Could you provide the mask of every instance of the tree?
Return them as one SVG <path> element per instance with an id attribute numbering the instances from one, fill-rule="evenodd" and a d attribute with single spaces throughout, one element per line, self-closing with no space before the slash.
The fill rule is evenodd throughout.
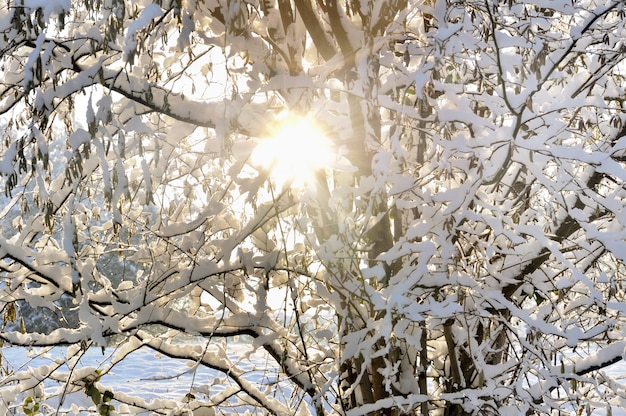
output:
<path id="1" fill-rule="evenodd" d="M 103 415 L 113 409 L 180 413 L 205 406 L 222 411 L 249 409 L 275 414 L 313 413 L 366 414 L 547 414 L 554 410 L 582 411 L 623 405 L 623 385 L 601 370 L 623 359 L 625 230 L 623 64 L 624 2 L 567 1 L 546 3 L 383 0 L 374 1 L 240 0 L 129 2 L 123 0 L 39 2 L 24 0 L 2 4 L 2 76 L 0 111 L 4 125 L 0 170 L 8 203 L 1 216 L 13 215 L 14 230 L 5 230 L 0 242 L 4 325 L 20 318 L 20 304 L 64 312 L 74 308 L 78 321 L 45 334 L 15 330 L 0 334 L 6 344 L 33 346 L 70 345 L 68 358 L 91 346 L 116 345 L 112 368 L 137 348 L 147 348 L 222 372 L 232 385 L 220 395 L 192 385 L 186 402 L 152 402 L 122 394 L 100 382 L 100 373 L 70 372 L 57 365 L 11 375 L 0 388 L 25 400 L 12 406 L 47 405 L 27 393 L 45 379 L 62 380 L 64 394 L 84 390 Z M 315 122 L 334 147 L 334 161 L 303 183 L 275 176 L 280 157 L 254 155 L 257 143 L 299 116 Z M 247 352 L 265 353 L 275 371 L 269 384 L 252 382 L 232 352 L 235 336 L 248 341 Z M 181 336 L 194 336 L 195 343 L 181 342 Z"/>

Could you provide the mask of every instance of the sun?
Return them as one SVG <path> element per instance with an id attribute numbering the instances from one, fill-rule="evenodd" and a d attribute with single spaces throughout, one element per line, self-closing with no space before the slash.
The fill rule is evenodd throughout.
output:
<path id="1" fill-rule="evenodd" d="M 302 188 L 310 186 L 314 183 L 316 175 L 321 171 L 331 168 L 336 158 L 336 152 L 332 143 L 324 134 L 312 118 L 292 115 L 280 120 L 277 125 L 270 133 L 267 138 L 261 139 L 252 154 L 252 163 L 268 171 L 273 184 L 281 189 L 287 186 L 293 188 Z"/>

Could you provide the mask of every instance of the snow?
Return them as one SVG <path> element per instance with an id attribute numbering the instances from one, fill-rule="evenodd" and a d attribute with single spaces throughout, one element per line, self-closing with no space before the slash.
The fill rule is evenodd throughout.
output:
<path id="1" fill-rule="evenodd" d="M 74 151 L 78 150 L 81 145 L 90 141 L 90 136 L 86 130 L 79 128 L 74 132 L 70 135 L 68 140 L 71 146 Z"/>
<path id="2" fill-rule="evenodd" d="M 43 9 L 44 20 L 48 20 L 51 15 L 56 14 L 61 14 L 70 11 L 71 5 L 71 0 L 25 0 L 23 5 L 27 8 L 36 9 Z"/>
<path id="3" fill-rule="evenodd" d="M 163 11 L 157 4 L 153 3 L 144 8 L 136 20 L 135 20 L 128 26 L 128 30 L 125 39 L 126 43 L 123 49 L 125 59 L 129 59 L 129 57 L 133 55 L 137 46 L 136 33 L 149 25 L 152 21 L 154 19 L 163 15 Z"/>
<path id="4" fill-rule="evenodd" d="M 14 170 L 13 164 L 15 158 L 17 154 L 17 141 L 13 141 L 6 151 L 5 151 L 0 160 L 0 174 L 6 175 L 10 175 Z"/>
<path id="5" fill-rule="evenodd" d="M 105 375 L 99 381 L 100 386 L 111 389 L 117 397 L 132 396 L 140 396 L 152 409 L 167 403 L 176 402 L 182 404 L 185 400 L 185 395 L 191 392 L 198 398 L 196 405 L 209 403 L 209 398 L 215 401 L 221 396 L 226 396 L 236 388 L 215 371 L 186 360 L 176 360 L 157 354 L 151 349 L 144 347 L 129 354 L 125 359 L 118 363 Z M 68 348 L 60 347 L 51 350 L 18 348 L 2 348 L 3 365 L 9 365 L 21 380 L 19 374 L 22 370 L 32 374 L 33 368 L 40 368 L 36 371 L 42 376 L 50 369 L 54 368 L 71 353 Z M 110 368 L 119 352 L 113 349 L 89 348 L 78 360 L 72 376 L 75 381 L 92 376 L 97 369 L 106 370 Z M 69 391 L 62 404 L 58 397 L 54 397 L 55 392 L 60 393 L 64 387 L 62 383 L 47 380 L 42 390 L 36 395 L 47 398 L 42 402 L 52 408 L 69 411 L 73 406 L 94 406 L 89 397 L 82 391 Z M 267 362 L 260 354 L 252 354 L 250 364 L 238 363 L 246 372 L 244 378 L 250 383 L 260 383 L 268 378 L 268 372 L 262 370 Z M 0 413 L 6 412 L 8 408 L 2 408 L 8 403 L 15 410 L 20 409 L 24 399 L 35 392 L 16 393 L 16 389 L 7 388 L 4 385 L 1 389 L 3 401 L 0 405 Z M 114 408 L 119 409 L 121 404 L 113 400 Z M 235 354 L 230 357 L 235 361 L 239 356 Z M 70 371 L 63 364 L 63 371 Z M 8 380 L 0 380 L 0 386 Z"/>
<path id="6" fill-rule="evenodd" d="M 39 9 L 43 11 L 43 20 L 49 20 L 51 16 L 55 15 L 59 15 L 70 12 L 71 6 L 71 0 L 24 0 L 24 7 L 34 10 Z"/>
<path id="7" fill-rule="evenodd" d="M 42 51 L 43 44 L 46 38 L 46 32 L 42 31 L 37 38 L 33 51 L 30 53 L 25 67 L 23 85 L 24 89 L 29 90 L 34 82 L 38 82 L 40 80 L 33 80 L 34 72 L 34 67 L 40 57 L 41 49 Z"/>
<path id="8" fill-rule="evenodd" d="M 494 183 L 501 179 L 512 179 L 507 175 L 527 152 L 529 178 L 537 177 L 537 187 L 541 186 L 548 191 L 569 180 L 570 169 L 566 164 L 554 177 L 546 174 L 544 163 L 547 159 L 569 160 L 574 158 L 618 179 L 626 180 L 624 167 L 600 151 L 596 153 L 566 145 L 558 145 L 561 131 L 565 126 L 564 121 L 552 122 L 558 117 L 540 117 L 541 113 L 559 110 L 562 104 L 561 99 L 553 103 L 556 89 L 541 91 L 531 97 L 536 102 L 528 108 L 538 113 L 527 114 L 528 120 L 516 120 L 537 133 L 536 139 L 519 133 L 518 137 L 508 137 L 512 131 L 510 118 L 498 113 L 497 104 L 498 91 L 486 98 L 495 119 L 502 118 L 503 122 L 499 127 L 491 124 L 490 120 L 479 117 L 466 110 L 472 101 L 467 97 L 466 85 L 438 82 L 443 94 L 437 103 L 440 107 L 438 122 L 454 125 L 466 125 L 476 130 L 476 143 L 468 141 L 465 133 L 453 135 L 451 139 L 438 144 L 435 136 L 433 146 L 442 146 L 444 150 L 440 167 L 430 163 L 415 167 L 415 180 L 409 175 L 395 176 L 398 153 L 394 151 L 378 151 L 373 169 L 377 177 L 360 180 L 357 188 L 340 196 L 341 189 L 332 196 L 349 207 L 347 201 L 353 196 L 356 203 L 363 201 L 367 192 L 374 192 L 388 186 L 391 194 L 401 195 L 415 191 L 405 203 L 423 212 L 419 220 L 408 218 L 412 223 L 409 230 L 397 239 L 398 244 L 379 256 L 379 260 L 390 263 L 404 256 L 416 259 L 415 267 L 408 266 L 389 279 L 392 285 L 382 291 L 367 285 L 363 292 L 370 296 L 373 307 L 369 312 L 388 312 L 381 320 L 372 319 L 364 324 L 361 332 L 356 331 L 345 337 L 344 355 L 349 356 L 361 354 L 368 359 L 372 358 L 373 343 L 381 339 L 388 341 L 401 334 L 404 340 L 411 338 L 412 345 L 419 345 L 419 340 L 412 331 L 412 326 L 428 317 L 433 326 L 429 329 L 435 334 L 438 321 L 465 313 L 473 317 L 472 302 L 460 303 L 454 294 L 450 297 L 443 290 L 441 298 L 425 297 L 431 287 L 439 287 L 445 284 L 453 287 L 459 284 L 470 293 L 481 295 L 474 300 L 484 308 L 486 304 L 508 310 L 519 321 L 530 328 L 546 334 L 553 334 L 566 345 L 577 346 L 581 338 L 602 335 L 567 322 L 555 323 L 514 302 L 499 291 L 502 282 L 535 256 L 541 257 L 545 252 L 572 272 L 563 274 L 562 280 L 550 279 L 557 289 L 575 286 L 585 290 L 585 296 L 579 298 L 578 302 L 567 305 L 572 310 L 583 308 L 586 304 L 603 298 L 594 285 L 593 278 L 585 275 L 584 270 L 574 257 L 576 253 L 569 255 L 568 247 L 546 234 L 546 224 L 538 220 L 519 226 L 512 219 L 503 219 L 512 204 L 505 200 L 501 208 L 484 186 L 480 190 L 471 185 L 477 173 L 468 169 L 470 157 L 477 156 L 485 180 Z M 229 355 L 217 348 L 205 349 L 195 345 L 191 349 L 176 345 L 171 347 L 172 354 L 187 354 L 196 360 L 172 360 L 162 356 L 157 357 L 146 346 L 135 352 L 130 351 L 139 345 L 126 344 L 128 349 L 121 351 L 91 349 L 78 361 L 79 365 L 73 373 L 75 378 L 92 377 L 96 369 L 113 367 L 111 373 L 103 377 L 100 384 L 114 387 L 117 397 L 139 394 L 145 402 L 157 407 L 173 402 L 182 403 L 184 395 L 192 391 L 197 395 L 216 400 L 227 396 L 238 388 L 229 384 L 215 372 L 207 369 L 211 365 L 221 368 L 228 367 L 240 357 Z M 212 225 L 216 230 L 221 221 L 228 232 L 222 236 L 216 233 L 215 244 L 204 259 L 197 262 L 197 267 L 169 275 L 164 273 L 163 292 L 183 292 L 187 285 L 198 283 L 202 289 L 217 299 L 222 288 L 208 277 L 245 266 L 246 270 L 263 269 L 267 272 L 279 262 L 276 245 L 272 246 L 271 234 L 264 228 L 266 219 L 273 216 L 275 208 L 273 204 L 260 203 L 257 214 L 241 227 L 220 215 L 225 211 L 222 205 L 192 212 L 182 221 L 173 216 L 163 219 L 169 223 L 153 229 L 162 238 L 188 234 L 177 248 L 186 252 L 195 250 L 198 242 L 204 243 L 205 233 L 196 231 L 203 224 L 214 220 Z M 119 69 L 115 65 L 101 66 L 105 60 L 92 60 L 66 61 L 65 65 L 74 64 L 86 67 L 73 78 L 69 79 L 54 89 L 42 90 L 37 97 L 37 108 L 48 108 L 54 97 L 77 91 L 102 77 L 113 91 L 127 94 L 151 92 L 154 107 L 170 107 L 168 111 L 174 119 L 189 121 L 199 120 L 197 124 L 217 128 L 217 143 L 236 123 L 239 132 L 249 134 L 262 131 L 266 123 L 258 122 L 266 111 L 263 103 L 243 104 L 242 99 L 234 97 L 232 102 L 217 99 L 210 102 L 192 101 L 180 94 L 169 94 L 166 90 L 148 85 L 148 81 L 136 73 L 118 77 Z M 153 300 L 162 295 L 156 291 L 140 297 L 142 288 L 130 282 L 125 282 L 117 287 L 116 297 L 111 308 L 118 316 L 99 320 L 88 306 L 87 300 L 95 302 L 107 295 L 104 290 L 87 299 L 86 295 L 77 299 L 81 303 L 78 310 L 81 320 L 88 326 L 83 332 L 57 331 L 51 334 L 48 341 L 90 338 L 101 340 L 102 327 L 124 326 L 128 328 L 158 318 L 163 322 L 183 326 L 190 332 L 207 332 L 206 321 L 201 321 L 199 317 L 157 308 L 157 302 L 145 308 L 141 302 Z M 122 193 L 130 193 L 133 181 L 144 179 L 145 188 L 158 187 L 158 183 L 151 181 L 174 172 L 163 169 L 163 165 L 148 157 L 141 159 L 130 179 L 130 187 L 126 182 L 125 169 L 129 168 L 113 160 L 105 145 L 111 143 L 105 133 L 113 104 L 112 95 L 104 95 L 93 108 L 90 97 L 86 112 L 88 121 L 96 123 L 105 122 L 98 132 L 106 136 L 92 138 L 93 132 L 79 129 L 70 136 L 68 154 L 92 141 L 95 155 L 90 162 L 93 169 L 101 167 L 101 181 L 106 192 L 114 192 L 113 205 L 119 200 Z M 61 267 L 61 263 L 71 262 L 79 247 L 75 239 L 77 230 L 82 224 L 68 212 L 62 223 L 64 232 L 61 246 L 66 250 L 49 249 L 42 254 L 24 242 L 0 240 L 0 251 L 5 250 L 17 261 L 32 263 L 35 271 L 49 265 L 45 270 L 57 277 L 63 289 L 71 288 L 69 276 L 73 273 L 73 283 L 79 283 L 76 267 Z M 53 367 L 54 359 L 36 357 L 24 367 L 20 365 L 28 360 L 23 349 L 4 349 L 2 352 L 7 362 L 17 366 L 17 373 L 23 372 L 31 390 L 19 397 L 17 390 L 0 390 L 4 400 L 13 399 L 16 410 L 25 395 L 40 396 L 59 391 L 62 385 L 49 381 L 43 392 L 31 384 L 46 376 Z M 453 258 L 452 247 L 445 239 L 451 235 L 443 227 L 450 227 L 455 231 L 463 230 L 459 222 L 463 219 L 480 223 L 475 233 L 463 233 L 470 239 L 466 247 L 475 246 L 476 257 L 467 257 L 467 261 L 480 260 L 480 250 L 484 248 L 491 263 L 484 266 L 489 270 L 482 270 L 476 276 L 459 267 L 446 274 L 454 266 L 449 260 Z M 258 322 L 265 332 L 256 340 L 258 345 L 269 345 L 280 342 L 273 335 L 283 336 L 285 328 L 261 313 L 237 314 L 235 308 L 245 310 L 234 301 L 226 301 L 225 295 L 222 307 L 232 315 L 219 322 L 224 330 L 235 326 L 237 317 L 242 325 Z M 515 83 L 520 79 L 514 72 L 523 64 L 517 48 L 535 47 L 513 32 L 500 31 L 496 33 L 503 55 L 509 55 L 502 65 L 505 71 L 499 80 L 502 84 Z M 123 47 L 124 57 L 131 60 L 144 33 L 164 11 L 149 1 L 136 20 L 129 22 Z M 355 410 L 350 414 L 361 414 L 392 406 L 405 406 L 411 410 L 413 405 L 430 398 L 425 396 L 411 395 L 410 391 L 417 391 L 413 374 L 403 371 L 397 388 L 407 393 L 406 397 L 382 400 Z M 577 369 L 598 367 L 617 359 L 620 363 L 609 366 L 604 371 L 624 372 L 623 358 L 625 345 L 621 341 L 610 345 L 602 351 L 574 361 Z M 261 92 L 292 89 L 315 89 L 325 84 L 306 76 L 278 75 L 270 78 Z M 585 230 L 586 236 L 602 242 L 611 250 L 626 253 L 622 228 L 608 230 L 591 223 Z M 355 276 L 361 269 L 360 279 L 345 281 L 345 289 L 359 294 L 362 288 L 358 285 L 386 278 L 388 273 L 381 265 L 365 268 L 366 259 L 357 264 Z M 591 221 L 593 210 L 572 209 L 582 199 L 566 193 L 571 187 L 564 190 L 563 203 L 556 219 L 561 222 L 567 214 L 583 223 Z M 427 99 L 423 91 L 439 68 L 438 57 L 425 52 L 423 56 L 434 56 L 414 77 L 416 82 L 416 96 Z M 35 65 L 53 50 L 41 34 L 26 64 L 25 84 L 31 85 Z M 446 26 L 442 23 L 439 31 L 431 33 L 438 44 L 447 44 L 452 49 L 458 48 L 463 28 L 462 23 Z M 129 145 L 128 152 L 132 152 L 131 141 L 146 133 L 150 135 L 161 125 L 152 125 L 137 116 L 124 125 L 124 133 L 128 134 Z M 240 367 L 232 373 L 249 392 L 256 392 L 269 385 L 261 383 L 260 377 L 266 377 L 267 371 L 251 371 L 245 374 Z M 56 13 L 64 13 L 69 10 L 69 0 L 25 0 L 25 6 L 32 8 L 42 8 L 46 17 Z M 457 176 L 439 187 L 422 185 L 423 174 L 432 167 L 434 177 L 450 166 L 450 173 L 461 171 L 468 173 L 467 179 Z M 335 237 L 322 244 L 326 252 L 320 251 L 320 258 L 331 262 L 345 251 L 346 241 Z M 538 83 L 531 73 L 520 94 L 510 95 L 507 99 L 514 107 L 522 106 Z M 12 143 L 0 162 L 0 173 L 13 173 L 17 143 Z M 299 363 L 296 357 L 283 363 L 293 379 L 302 378 L 302 384 L 307 381 L 303 369 L 307 362 Z M 62 179 L 52 184 L 39 186 L 41 196 L 48 186 L 58 206 L 70 192 L 61 187 Z M 403 104 L 386 97 L 380 97 L 381 105 L 405 115 L 417 118 L 416 109 L 403 109 Z M 79 405 L 89 405 L 89 398 L 81 392 L 69 392 L 70 397 L 62 404 L 65 409 L 72 409 Z M 256 292 L 258 299 L 255 312 L 264 312 L 271 303 L 271 292 L 262 287 Z M 340 223 L 342 236 L 348 236 L 350 230 L 356 229 L 362 219 L 356 215 Z M 233 149 L 235 160 L 246 160 L 249 155 L 249 142 L 241 146 L 235 142 Z M 336 67 L 336 61 L 331 61 L 314 69 L 309 74 L 320 73 L 324 80 Z M 272 413 L 287 414 L 284 403 L 275 402 L 270 399 L 261 400 Z M 323 342 L 339 336 L 337 331 L 322 327 L 314 333 Z M 194 25 L 193 16 L 185 15 L 181 38 L 186 38 L 185 46 Z M 249 235 L 254 238 L 257 248 L 262 245 L 269 252 L 260 256 L 245 248 Z M 501 393 L 493 380 L 488 380 L 488 387 L 479 393 L 496 397 Z M 236 18 L 244 2 L 231 2 L 228 17 Z M 257 183 L 240 181 L 235 183 L 252 196 Z M 399 311 L 408 319 L 395 327 L 389 323 L 392 316 Z M 359 85 L 345 85 L 345 93 L 358 95 L 366 89 Z M 484 371 L 492 379 L 503 373 L 502 367 L 491 366 Z M 316 300 L 334 300 L 330 294 L 323 292 L 326 286 L 320 284 Z M 476 390 L 456 394 L 467 394 L 467 398 L 473 405 L 481 400 Z M 433 12 L 436 20 L 443 23 L 444 2 L 437 2 L 439 9 Z M 472 208 L 479 190 L 485 196 L 480 198 L 485 210 L 478 211 Z M 485 74 L 493 70 L 483 66 L 490 58 L 486 49 L 483 61 L 476 64 L 478 69 L 489 69 Z M 579 37 L 580 24 L 591 21 L 593 14 L 572 29 L 573 37 Z M 396 367 L 389 366 L 384 371 L 389 381 L 400 362 L 395 362 Z M 340 125 L 347 126 L 342 135 L 352 135 L 350 123 L 344 120 Z M 90 229 L 93 233 L 111 226 L 111 221 Z M 110 177 L 111 168 L 117 175 L 120 185 L 113 190 L 115 181 Z M 554 369 L 546 368 L 546 377 L 551 383 L 554 379 Z M 507 254 L 506 249 L 514 253 L 505 260 L 496 260 L 496 255 Z M 43 297 L 44 289 L 36 294 L 42 295 L 31 302 L 51 302 Z M 62 357 L 68 354 L 67 350 L 57 349 L 52 356 Z M 280 285 L 295 284 L 286 273 Z M 623 312 L 624 306 L 605 304 L 612 310 Z M 242 165 L 233 163 L 232 177 L 236 176 Z M 145 247 L 143 252 L 137 251 L 137 258 L 149 258 L 144 252 L 153 247 Z M 585 104 L 580 96 L 577 102 L 568 102 L 569 107 Z M 329 387 L 337 375 L 329 370 L 328 382 Z M 224 145 L 210 144 L 212 151 L 221 151 Z M 626 146 L 621 139 L 613 151 L 622 150 Z M 50 397 L 47 402 L 53 407 L 62 405 Z M 185 131 L 174 124 L 177 138 Z M 15 334 L 15 339 L 26 342 L 26 335 Z M 332 269 L 329 269 L 329 292 L 332 287 Z M 176 140 L 172 134 L 164 140 L 171 144 Z M 501 414 L 516 414 L 513 408 L 504 410 Z M 42 152 L 46 147 L 46 143 L 42 141 L 37 143 Z M 376 214 L 367 212 L 364 216 L 376 220 Z M 427 288 L 422 298 L 416 288 Z M 367 68 L 360 64 L 359 73 L 367 73 Z M 548 391 L 538 384 L 539 395 Z M 257 363 L 261 369 L 267 365 L 264 360 Z M 367 1 L 359 3 L 366 13 Z M 378 1 L 373 7 L 377 10 L 384 2 Z M 580 80 L 575 79 L 570 88 L 574 89 Z M 348 175 L 347 187 L 355 180 Z M 86 273 L 85 286 L 89 283 L 90 273 Z M 73 201 L 71 196 L 66 204 L 70 209 Z M 598 325 L 594 330 L 606 329 L 606 325 Z M 255 277 L 251 276 L 248 280 L 252 288 Z M 552 3 L 544 0 L 545 7 L 552 7 Z M 400 78 L 391 78 L 390 87 Z M 494 239 L 489 238 L 489 229 L 493 230 Z M 550 278 L 557 272 L 546 270 Z M 469 160 L 456 160 L 460 154 Z M 502 272 L 490 281 L 492 273 Z M 502 93 L 513 94 L 509 89 L 503 89 Z M 180 55 L 170 56 L 173 63 Z M 144 112 L 138 103 L 136 112 Z M 512 244 L 499 245 L 505 239 Z M 343 84 L 333 89 L 343 91 Z M 193 173 L 189 176 L 198 179 L 199 174 Z M 237 54 L 236 45 L 229 50 Z M 112 214 L 122 218 L 119 210 Z M 533 164 L 532 153 L 538 153 Z M 294 289 L 292 301 L 297 304 Z M 594 413 L 601 414 L 605 410 L 599 409 Z M 187 156 L 179 159 L 186 163 Z M 45 288 L 55 295 L 54 289 Z M 28 232 L 37 231 L 32 226 Z M 550 74 L 543 67 L 543 74 Z M 166 135 L 159 132 L 159 139 Z M 483 275 L 486 283 L 481 286 Z M 547 302 L 540 309 L 547 309 Z M 621 208 L 616 204 L 614 212 Z M 160 253 L 155 249 L 155 258 Z M 586 45 L 580 41 L 578 47 Z M 477 261 L 477 268 L 483 266 Z M 127 316 L 123 322 L 120 316 Z M 580 77 L 587 76 L 581 71 Z M 449 281 L 441 277 L 451 277 Z M 244 366 L 243 370 L 253 370 Z M 585 250 L 586 244 L 580 244 Z M 492 288 L 497 290 L 490 294 Z M 276 296 L 283 299 L 287 296 Z"/>

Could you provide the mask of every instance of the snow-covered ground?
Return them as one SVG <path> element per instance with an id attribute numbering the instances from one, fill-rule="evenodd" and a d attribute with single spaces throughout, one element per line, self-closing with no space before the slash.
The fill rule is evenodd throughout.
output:
<path id="1" fill-rule="evenodd" d="M 183 360 L 176 360 L 156 354 L 146 347 L 132 353 L 132 354 L 101 379 L 101 383 L 112 388 L 115 392 L 138 395 L 146 400 L 174 400 L 182 403 L 186 395 L 191 392 L 198 396 L 208 397 L 217 394 L 227 388 L 227 381 L 223 376 L 207 368 L 193 366 L 193 363 Z M 46 358 L 37 355 L 37 349 L 28 350 L 24 348 L 3 348 L 1 352 L 3 358 L 2 365 L 16 372 L 46 364 L 50 365 L 52 359 L 60 357 L 64 352 L 64 348 L 57 348 Z M 98 348 L 90 348 L 80 360 L 76 370 L 87 367 L 106 368 L 110 363 L 113 349 L 102 350 Z M 60 407 L 57 396 L 45 400 L 48 409 L 57 409 L 71 413 L 72 405 L 89 406 L 93 404 L 88 396 L 81 391 L 68 396 Z M 267 381 L 268 374 L 263 368 L 267 364 L 263 357 L 253 355 L 247 378 L 260 382 Z M 8 409 L 4 400 L 0 401 L 0 414 L 23 414 L 22 405 L 26 395 L 22 395 L 15 400 Z M 626 360 L 603 370 L 606 374 L 619 379 L 626 378 Z M 595 416 L 626 416 L 626 409 L 613 407 L 609 413 L 606 408 L 598 407 L 588 414 Z M 62 384 L 49 381 L 46 385 L 46 393 L 49 394 L 62 388 Z M 575 416 L 576 411 L 560 413 Z"/>
<path id="2" fill-rule="evenodd" d="M 175 359 L 159 355 L 146 347 L 132 353 L 99 380 L 101 384 L 110 388 L 116 393 L 123 393 L 140 397 L 146 400 L 173 400 L 181 403 L 185 401 L 185 396 L 190 393 L 205 401 L 209 396 L 213 396 L 225 390 L 228 386 L 228 379 L 214 371 L 185 360 Z M 17 372 L 45 365 L 51 365 L 54 359 L 62 357 L 66 348 L 55 348 L 44 357 L 38 354 L 38 349 L 16 348 L 2 348 L 2 367 Z M 62 389 L 64 384 L 48 380 L 45 384 L 45 393 L 48 398 L 42 401 L 48 410 L 45 414 L 55 414 L 49 410 L 71 413 L 72 405 L 89 407 L 94 405 L 91 399 L 82 391 L 68 395 L 60 406 L 58 397 L 50 397 Z M 73 371 L 78 371 L 82 368 L 93 367 L 101 369 L 109 367 L 113 349 L 90 348 L 80 359 L 78 364 Z M 267 380 L 268 374 L 263 368 L 266 363 L 261 356 L 256 357 L 253 353 L 246 378 L 258 381 Z M 23 414 L 22 406 L 28 394 L 20 394 L 8 404 L 4 396 L 0 401 L 0 415 L 9 414 Z M 30 394 L 42 395 L 41 391 Z M 111 402 L 117 408 L 119 403 Z M 70 370 L 64 366 L 63 371 Z M 246 367 L 239 362 L 240 367 Z M 3 377 L 0 377 L 1 386 Z"/>

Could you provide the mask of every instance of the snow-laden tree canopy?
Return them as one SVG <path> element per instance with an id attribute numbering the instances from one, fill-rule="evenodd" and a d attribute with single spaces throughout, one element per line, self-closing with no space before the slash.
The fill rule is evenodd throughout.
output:
<path id="1" fill-rule="evenodd" d="M 508 415 L 603 411 L 624 407 L 625 385 L 602 371 L 624 357 L 626 229 L 624 67 L 626 13 L 623 1 L 596 1 L 306 0 L 142 0 L 18 0 L 0 2 L 0 185 L 2 189 L 0 252 L 0 304 L 4 319 L 1 337 L 5 346 L 67 347 L 65 359 L 36 369 L 15 369 L 2 361 L 2 407 L 32 413 L 36 407 L 49 413 L 78 394 L 87 395 L 95 412 L 184 414 L 188 412 L 377 415 Z M 222 373 L 220 394 L 203 384 L 192 384 L 185 400 L 149 400 L 117 391 L 100 378 L 140 347 Z M 113 354 L 112 365 L 72 371 L 84 349 L 98 346 Z M 267 357 L 266 377 L 260 382 L 245 376 L 252 353 Z M 54 316 L 58 325 L 38 332 L 32 321 Z"/>

